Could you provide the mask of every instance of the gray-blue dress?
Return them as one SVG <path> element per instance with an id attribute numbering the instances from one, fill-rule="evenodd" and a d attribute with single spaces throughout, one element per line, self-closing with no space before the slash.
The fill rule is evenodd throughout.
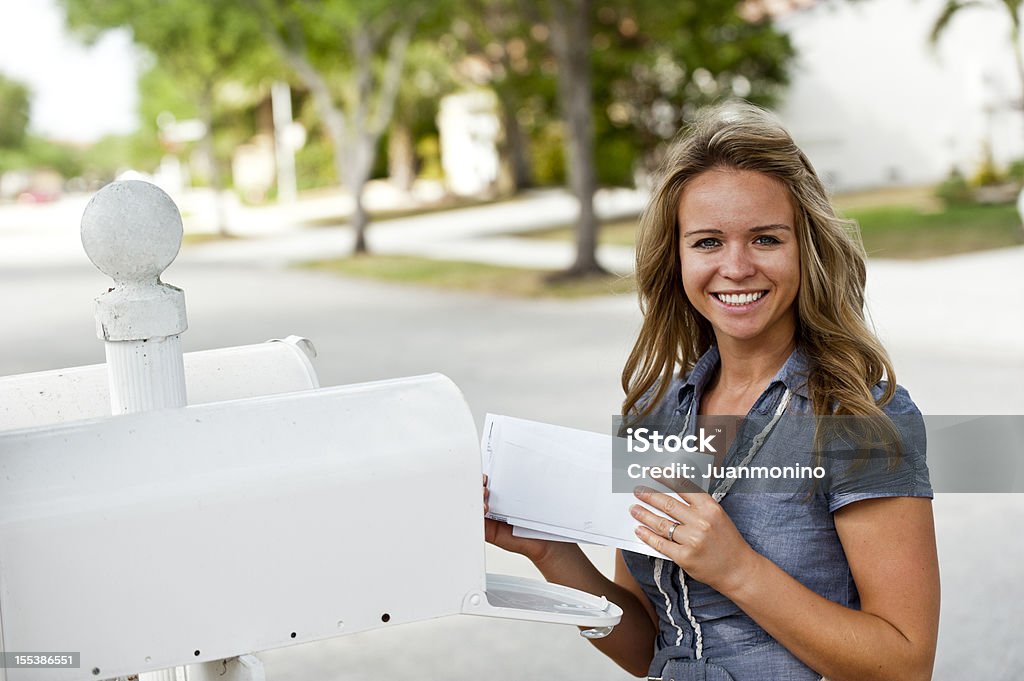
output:
<path id="1" fill-rule="evenodd" d="M 828 472 L 824 480 L 770 480 L 738 479 L 720 502 L 748 544 L 814 592 L 844 606 L 859 609 L 859 596 L 833 521 L 833 513 L 844 505 L 865 499 L 892 496 L 933 497 L 925 461 L 925 434 L 920 412 L 902 386 L 884 409 L 901 435 L 902 456 L 897 459 L 865 454 L 839 435 L 823 455 L 812 453 L 815 421 L 806 387 L 807 359 L 799 349 L 793 353 L 749 411 L 723 464 L 735 467 L 749 451 L 753 437 L 765 427 L 788 394 L 788 403 L 749 465 L 763 467 L 821 464 Z M 626 564 L 659 614 L 659 630 L 649 677 L 677 681 L 711 680 L 716 681 L 818 681 L 821 677 L 786 650 L 732 602 L 708 586 L 685 575 L 673 562 L 623 551 Z M 677 378 L 651 416 L 644 420 L 675 432 L 696 430 L 695 406 L 720 359 L 716 347 L 704 354 L 685 379 Z M 876 398 L 884 386 L 875 387 Z"/>

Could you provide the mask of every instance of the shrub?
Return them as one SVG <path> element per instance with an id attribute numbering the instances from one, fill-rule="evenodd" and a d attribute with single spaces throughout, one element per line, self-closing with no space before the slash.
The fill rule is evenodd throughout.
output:
<path id="1" fill-rule="evenodd" d="M 947 178 L 936 187 L 936 196 L 944 202 L 947 206 L 954 205 L 960 205 L 973 202 L 973 193 L 971 188 L 967 181 L 957 168 L 953 168 Z"/>
<path id="2" fill-rule="evenodd" d="M 983 145 L 982 159 L 977 170 L 970 180 L 970 184 L 975 187 L 983 187 L 1001 184 L 1005 178 L 996 165 L 990 144 Z"/>

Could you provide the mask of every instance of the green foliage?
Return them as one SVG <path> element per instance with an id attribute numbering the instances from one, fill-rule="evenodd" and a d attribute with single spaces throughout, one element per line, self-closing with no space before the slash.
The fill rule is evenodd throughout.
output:
<path id="1" fill-rule="evenodd" d="M 444 178 L 444 174 L 441 162 L 440 147 L 439 139 L 437 134 L 431 134 L 421 137 L 416 143 L 416 155 L 420 161 L 419 176 L 423 178 L 439 180 Z"/>
<path id="2" fill-rule="evenodd" d="M 284 73 L 274 54 L 262 39 L 258 18 L 245 6 L 233 0 L 58 0 L 65 10 L 68 26 L 84 40 L 94 41 L 106 30 L 117 27 L 129 27 L 135 42 L 152 53 L 153 65 L 140 76 L 140 112 L 142 120 L 140 135 L 131 141 L 109 142 L 105 145 L 127 155 L 118 163 L 112 158 L 104 158 L 105 148 L 101 145 L 96 171 L 106 176 L 116 165 L 155 166 L 161 152 L 156 120 L 161 113 L 169 112 L 178 120 L 201 118 L 211 132 L 206 142 L 222 165 L 236 146 L 252 136 L 254 128 L 249 111 L 263 95 L 261 81 Z M 191 151 L 192 142 L 164 150 L 184 154 Z"/>
<path id="3" fill-rule="evenodd" d="M 596 121 L 596 129 L 595 163 L 598 183 L 607 186 L 632 186 L 634 182 L 634 172 L 641 160 L 642 152 L 637 147 L 630 131 L 615 129 L 608 125 L 606 118 L 598 117 Z"/>
<path id="4" fill-rule="evenodd" d="M 651 0 L 608 0 L 592 3 L 591 30 L 591 58 L 596 159 L 599 182 L 606 184 L 631 184 L 637 166 L 656 166 L 661 149 L 700 106 L 730 97 L 741 97 L 762 105 L 772 105 L 788 81 L 788 69 L 796 52 L 787 36 L 776 30 L 769 20 L 751 21 L 739 16 L 735 0 L 685 0 L 668 4 Z M 542 0 L 462 0 L 448 37 L 440 43 L 451 47 L 453 61 L 466 56 L 488 65 L 473 82 L 478 84 L 481 78 L 497 91 L 502 104 L 517 111 L 524 132 L 534 138 L 532 156 L 537 183 L 546 183 L 564 175 L 564 164 L 556 163 L 555 153 L 550 147 L 550 123 L 560 118 L 555 94 L 557 67 L 552 53 L 547 3 Z"/>
<path id="5" fill-rule="evenodd" d="M 395 118 L 408 126 L 415 138 L 436 132 L 436 121 L 439 100 L 444 96 L 455 91 L 458 87 L 451 64 L 442 48 L 434 40 L 422 39 L 413 42 L 409 46 L 397 97 Z"/>
<path id="6" fill-rule="evenodd" d="M 178 121 L 199 117 L 199 109 L 196 96 L 180 86 L 174 73 L 166 67 L 158 60 L 154 60 L 150 67 L 140 73 L 138 84 L 139 102 L 139 110 L 142 126 L 149 129 L 155 133 L 157 129 L 157 119 L 163 112 L 170 112 Z"/>
<path id="7" fill-rule="evenodd" d="M 1008 179 L 1020 183 L 1024 183 L 1024 159 L 1017 159 L 1009 164 L 1006 174 Z"/>
<path id="8" fill-rule="evenodd" d="M 339 181 L 336 175 L 333 157 L 333 148 L 329 140 L 322 134 L 310 135 L 305 146 L 296 152 L 295 161 L 297 185 L 300 190 L 337 185 Z"/>
<path id="9" fill-rule="evenodd" d="M 260 39 L 258 18 L 242 4 L 231 0 L 59 0 L 66 12 L 68 25 L 85 41 L 94 41 L 105 30 L 116 27 L 130 27 L 135 42 L 149 50 L 164 69 L 175 77 L 177 87 L 187 92 L 196 92 L 208 86 L 211 81 L 228 77 L 245 80 L 269 75 L 276 63 L 271 52 Z"/>
<path id="10" fill-rule="evenodd" d="M 159 164 L 162 153 L 155 137 L 143 131 L 127 135 L 107 135 L 81 153 L 81 171 L 83 176 L 104 181 L 111 180 L 121 172 L 129 168 L 145 172 L 153 172 Z"/>
<path id="11" fill-rule="evenodd" d="M 750 21 L 740 16 L 732 0 L 693 0 L 668 4 L 647 0 L 632 0 L 599 5 L 596 10 L 594 43 L 595 99 L 610 129 L 627 130 L 650 170 L 659 162 L 661 149 L 701 106 L 737 96 L 770 107 L 788 82 L 788 69 L 795 52 L 788 36 L 776 30 L 769 21 Z"/>
<path id="12" fill-rule="evenodd" d="M 30 95 L 28 87 L 22 83 L 8 78 L 0 74 L 0 149 L 18 149 L 25 143 L 30 114 Z"/>
<path id="13" fill-rule="evenodd" d="M 958 169 L 954 168 L 946 179 L 936 187 L 936 195 L 947 206 L 959 205 L 973 202 L 973 193 L 966 179 Z"/>
<path id="14" fill-rule="evenodd" d="M 71 145 L 54 142 L 28 134 L 19 149 L 0 149 L 0 172 L 18 169 L 36 170 L 41 169 L 53 169 L 66 178 L 80 176 L 83 167 L 81 150 Z"/>
<path id="15" fill-rule="evenodd" d="M 395 107 L 394 122 L 405 126 L 412 136 L 419 176 L 438 180 L 444 175 L 441 169 L 438 137 L 437 120 L 440 98 L 455 91 L 458 87 L 452 67 L 444 50 L 434 39 L 420 39 L 411 43 L 408 49 Z M 382 145 L 379 163 L 387 163 L 387 144 Z"/>
<path id="16" fill-rule="evenodd" d="M 566 167 L 564 151 L 564 127 L 559 121 L 547 125 L 536 135 L 531 139 L 531 159 L 533 167 L 534 179 L 538 185 L 563 185 L 566 180 Z"/>
<path id="17" fill-rule="evenodd" d="M 990 186 L 1000 184 L 1005 178 L 996 165 L 990 149 L 986 148 L 986 152 L 975 173 L 971 177 L 970 184 L 977 187 Z"/>

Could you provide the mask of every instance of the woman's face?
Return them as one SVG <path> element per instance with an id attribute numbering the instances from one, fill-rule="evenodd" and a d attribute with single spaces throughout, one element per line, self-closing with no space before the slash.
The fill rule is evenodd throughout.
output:
<path id="1" fill-rule="evenodd" d="M 800 284 L 800 264 L 792 201 L 785 185 L 775 178 L 755 171 L 731 169 L 712 169 L 693 178 L 684 189 L 679 205 L 680 257 L 684 290 L 693 307 L 711 323 L 720 347 L 730 342 L 746 345 L 754 344 L 761 349 L 792 342 L 796 332 L 795 300 Z"/>

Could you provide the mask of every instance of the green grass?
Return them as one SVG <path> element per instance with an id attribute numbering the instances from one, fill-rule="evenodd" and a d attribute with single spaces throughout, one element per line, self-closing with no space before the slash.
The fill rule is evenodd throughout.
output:
<path id="1" fill-rule="evenodd" d="M 894 205 L 846 210 L 845 216 L 854 219 L 859 223 L 868 256 L 905 259 L 920 259 L 1024 244 L 1024 235 L 1015 206 L 1003 204 L 953 206 L 939 212 L 929 212 L 919 207 Z"/>
<path id="2" fill-rule="evenodd" d="M 633 278 L 614 275 L 595 276 L 577 280 L 550 281 L 551 271 L 500 266 L 478 263 L 434 260 L 421 257 L 368 255 L 356 257 L 318 261 L 307 263 L 307 267 L 349 276 L 440 288 L 465 290 L 510 296 L 576 298 L 588 296 L 631 293 L 634 289 Z"/>

